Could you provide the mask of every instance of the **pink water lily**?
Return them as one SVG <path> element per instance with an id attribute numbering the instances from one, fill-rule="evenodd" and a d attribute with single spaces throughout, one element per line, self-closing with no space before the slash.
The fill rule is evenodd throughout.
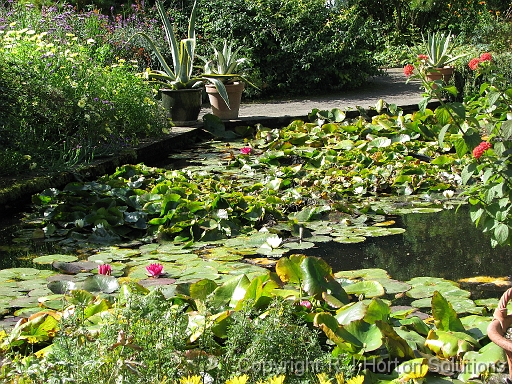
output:
<path id="1" fill-rule="evenodd" d="M 110 265 L 108 264 L 102 264 L 98 266 L 98 274 L 102 275 L 106 275 L 110 276 L 112 271 L 112 269 Z"/>
<path id="2" fill-rule="evenodd" d="M 159 277 L 163 272 L 163 266 L 162 264 L 154 263 L 147 266 L 146 265 L 147 274 L 152 277 Z"/>
<path id="3" fill-rule="evenodd" d="M 252 149 L 251 147 L 242 147 L 240 150 L 241 154 L 246 155 L 251 153 Z"/>

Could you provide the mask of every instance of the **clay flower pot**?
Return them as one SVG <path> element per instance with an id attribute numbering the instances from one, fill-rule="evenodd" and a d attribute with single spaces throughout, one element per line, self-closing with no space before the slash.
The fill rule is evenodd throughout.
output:
<path id="1" fill-rule="evenodd" d="M 454 71 L 454 67 L 447 66 L 442 68 L 437 68 L 430 70 L 426 73 L 426 78 L 429 82 L 430 81 L 442 80 L 445 84 L 449 82 L 453 75 Z"/>
<path id="2" fill-rule="evenodd" d="M 230 109 L 226 104 L 215 87 L 212 85 L 206 85 L 206 91 L 208 95 L 212 109 L 212 113 L 222 119 L 237 119 L 238 117 L 242 93 L 244 89 L 244 82 L 236 82 L 232 84 L 225 84 L 226 92 L 227 90 Z"/>

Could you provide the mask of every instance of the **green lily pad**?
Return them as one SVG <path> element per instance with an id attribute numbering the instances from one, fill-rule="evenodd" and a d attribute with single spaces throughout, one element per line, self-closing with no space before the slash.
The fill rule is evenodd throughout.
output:
<path id="1" fill-rule="evenodd" d="M 119 284 L 116 278 L 112 276 L 100 275 L 95 275 L 87 278 L 83 283 L 82 288 L 89 292 L 95 292 L 112 293 L 119 289 Z"/>
<path id="2" fill-rule="evenodd" d="M 386 270 L 377 268 L 371 268 L 369 269 L 349 270 L 336 272 L 334 275 L 337 278 L 356 279 L 360 278 L 366 280 L 385 279 L 389 279 L 389 276 Z"/>
<path id="3" fill-rule="evenodd" d="M 55 294 L 64 294 L 69 292 L 77 288 L 77 286 L 74 281 L 64 280 L 57 281 L 52 281 L 48 283 L 48 289 Z"/>
<path id="4" fill-rule="evenodd" d="M 71 274 L 77 274 L 81 272 L 88 272 L 94 270 L 98 268 L 98 264 L 94 262 L 88 261 L 80 261 L 78 262 L 54 262 L 53 267 L 61 272 Z"/>
<path id="5" fill-rule="evenodd" d="M 149 279 L 144 279 L 137 281 L 139 282 L 137 283 L 146 288 L 152 287 L 169 285 L 174 284 L 176 283 L 176 279 L 170 278 L 147 278 Z"/>
<path id="6" fill-rule="evenodd" d="M 405 292 L 412 288 L 409 284 L 401 282 L 397 280 L 387 278 L 383 279 L 376 278 L 375 281 L 378 281 L 384 288 L 387 294 L 395 294 Z"/>
<path id="7" fill-rule="evenodd" d="M 349 285 L 343 286 L 344 290 L 349 294 L 354 294 L 358 295 L 362 294 L 366 297 L 374 297 L 383 296 L 385 293 L 384 287 L 379 283 L 375 281 L 360 281 Z"/>
<path id="8" fill-rule="evenodd" d="M 359 236 L 353 236 L 351 237 L 343 236 L 341 237 L 334 237 L 333 240 L 335 242 L 348 244 L 355 243 L 360 243 L 365 241 L 366 239 L 365 237 Z"/>
<path id="9" fill-rule="evenodd" d="M 22 296 L 10 301 L 9 305 L 14 308 L 18 308 L 33 307 L 38 306 L 38 298 L 36 297 Z"/>
<path id="10" fill-rule="evenodd" d="M 407 296 L 413 298 L 418 299 L 422 298 L 431 297 L 435 291 L 440 291 L 445 297 L 445 292 L 450 290 L 459 289 L 456 283 L 451 281 L 440 278 L 428 277 L 416 277 L 406 282 L 413 287 L 407 292 Z"/>
<path id="11" fill-rule="evenodd" d="M 63 262 L 72 262 L 78 260 L 78 257 L 73 255 L 55 254 L 51 254 L 53 255 L 47 255 L 38 257 L 33 259 L 33 262 L 37 264 L 45 265 L 49 265 L 56 261 Z"/>
<path id="12" fill-rule="evenodd" d="M 309 249 L 315 247 L 315 245 L 313 242 L 307 241 L 303 241 L 301 242 L 288 242 L 284 244 L 283 245 L 284 248 L 298 250 Z M 308 240 L 311 239 L 310 237 Z"/>

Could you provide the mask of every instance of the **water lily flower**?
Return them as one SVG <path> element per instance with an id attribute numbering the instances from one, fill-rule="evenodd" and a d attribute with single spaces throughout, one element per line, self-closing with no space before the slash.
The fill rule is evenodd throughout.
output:
<path id="1" fill-rule="evenodd" d="M 281 239 L 278 235 L 274 235 L 269 237 L 266 239 L 267 244 L 273 249 L 277 248 L 281 245 L 282 241 L 282 237 Z"/>
<path id="2" fill-rule="evenodd" d="M 310 301 L 306 300 L 302 300 L 299 302 L 299 306 L 300 305 L 304 307 L 309 310 L 312 308 L 312 305 Z"/>
<path id="3" fill-rule="evenodd" d="M 454 191 L 452 190 L 447 190 L 443 191 L 443 196 L 448 199 L 453 197 L 454 193 Z"/>
<path id="4" fill-rule="evenodd" d="M 98 266 L 98 274 L 103 275 L 111 276 L 112 269 L 110 265 L 108 264 L 102 264 Z"/>
<path id="5" fill-rule="evenodd" d="M 242 147 L 240 150 L 241 154 L 246 155 L 250 154 L 252 150 L 252 148 L 250 147 Z"/>
<path id="6" fill-rule="evenodd" d="M 154 263 L 147 266 L 146 267 L 146 268 L 148 275 L 155 278 L 161 275 L 163 271 L 163 266 L 162 264 Z"/>

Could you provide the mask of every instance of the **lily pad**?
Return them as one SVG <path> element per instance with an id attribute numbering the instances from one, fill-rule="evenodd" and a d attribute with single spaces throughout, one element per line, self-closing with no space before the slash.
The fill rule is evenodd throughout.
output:
<path id="1" fill-rule="evenodd" d="M 98 264 L 94 262 L 88 261 L 80 261 L 78 262 L 54 262 L 53 267 L 61 272 L 71 274 L 77 274 L 81 272 L 88 272 L 94 270 L 98 268 Z"/>
<path id="2" fill-rule="evenodd" d="M 386 270 L 377 268 L 372 268 L 368 269 L 351 270 L 343 271 L 339 271 L 334 274 L 335 278 L 358 279 L 360 278 L 365 280 L 384 279 L 388 279 L 389 276 Z"/>
<path id="3" fill-rule="evenodd" d="M 33 259 L 33 262 L 37 264 L 47 265 L 51 264 L 56 261 L 63 262 L 72 262 L 78 260 L 78 257 L 73 255 L 55 254 L 51 254 L 53 255 L 47 255 L 38 257 Z"/>
<path id="4" fill-rule="evenodd" d="M 139 282 L 137 283 L 146 288 L 158 286 L 162 286 L 174 284 L 176 283 L 176 279 L 170 278 L 147 278 L 149 279 L 144 279 L 137 281 Z"/>
<path id="5" fill-rule="evenodd" d="M 48 284 L 48 289 L 55 294 L 64 294 L 69 292 L 77 288 L 75 282 L 66 280 L 56 280 L 49 283 Z"/>
<path id="6" fill-rule="evenodd" d="M 366 239 L 365 237 L 359 236 L 354 236 L 350 237 L 345 236 L 341 237 L 337 237 L 333 238 L 334 243 L 335 242 L 348 244 L 355 243 L 360 243 L 365 241 Z"/>
<path id="7" fill-rule="evenodd" d="M 116 278 L 112 276 L 100 275 L 91 276 L 84 281 L 82 287 L 85 290 L 89 292 L 95 292 L 112 293 L 119 289 L 119 284 Z"/>

